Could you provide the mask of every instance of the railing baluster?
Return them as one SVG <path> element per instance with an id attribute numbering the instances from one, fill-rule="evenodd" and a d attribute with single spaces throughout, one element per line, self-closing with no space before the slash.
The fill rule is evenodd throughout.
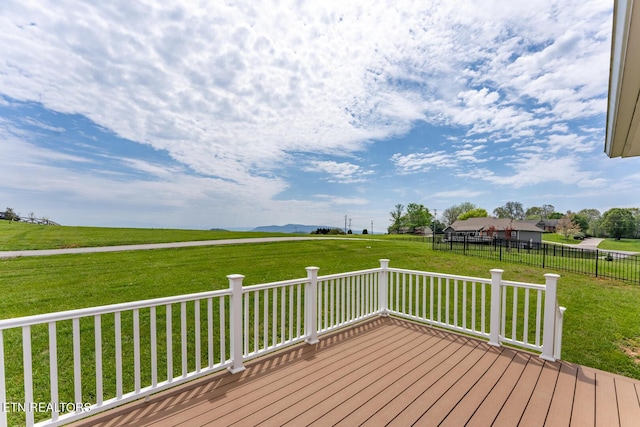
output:
<path id="1" fill-rule="evenodd" d="M 445 322 L 448 326 L 450 324 L 449 320 L 450 302 L 450 281 L 448 277 L 447 276 L 445 283 Z"/>
<path id="2" fill-rule="evenodd" d="M 140 362 L 140 341 L 139 318 L 139 310 L 134 308 L 133 312 L 133 316 L 134 352 L 134 388 L 136 393 L 139 393 L 141 387 Z"/>
<path id="3" fill-rule="evenodd" d="M 157 385 L 157 327 L 156 306 L 151 306 L 150 309 L 150 340 L 151 374 L 151 383 L 152 387 L 156 387 Z"/>
<path id="4" fill-rule="evenodd" d="M 23 326 L 22 329 L 23 353 L 23 364 L 25 409 L 26 425 L 29 426 L 33 426 L 34 422 L 34 414 L 31 408 L 31 404 L 33 401 L 32 352 L 31 345 L 31 330 L 30 326 Z"/>
<path id="5" fill-rule="evenodd" d="M 186 302 L 181 302 L 180 305 L 181 316 L 180 320 L 181 332 L 181 363 L 182 377 L 186 377 L 188 371 L 187 360 L 188 362 L 187 347 L 187 323 Z"/>
<path id="6" fill-rule="evenodd" d="M 486 333 L 486 291 L 487 285 L 483 283 L 481 286 L 481 326 L 482 324 L 481 329 L 483 334 Z"/>
<path id="7" fill-rule="evenodd" d="M 207 322 L 208 344 L 208 367 L 211 368 L 214 363 L 214 352 L 213 329 L 213 302 L 212 298 L 207 298 Z M 218 301 L 221 299 L 219 297 Z"/>
<path id="8" fill-rule="evenodd" d="M 116 398 L 121 399 L 123 394 L 122 375 L 122 348 L 121 325 L 121 314 L 119 311 L 114 313 L 114 321 L 115 343 L 116 374 Z"/>
<path id="9" fill-rule="evenodd" d="M 50 394 L 51 402 L 54 406 L 54 408 L 58 408 L 59 398 L 58 375 L 57 348 L 57 329 L 55 320 L 48 323 L 49 339 L 49 357 L 50 379 Z M 101 374 L 101 354 L 96 351 L 96 381 L 97 391 L 96 396 L 98 405 L 102 404 L 103 395 L 102 390 L 102 379 L 100 374 L 98 383 L 98 370 Z M 4 381 L 0 381 L 0 385 L 3 394 L 0 397 L 0 402 L 5 402 L 4 391 Z M 59 415 L 58 411 L 54 410 L 51 415 L 54 422 L 58 420 Z M 0 360 L 3 368 L 4 357 L 0 355 Z M 0 332 L 0 347 L 2 347 L 2 336 Z M 99 354 L 100 359 L 97 358 Z M 100 363 L 98 365 L 98 359 Z"/>
<path id="10" fill-rule="evenodd" d="M 525 344 L 528 343 L 528 329 L 529 309 L 530 289 L 526 287 L 525 292 L 524 313 L 523 336 L 523 341 Z"/>
<path id="11" fill-rule="evenodd" d="M 103 371 L 102 348 L 102 338 L 101 319 L 101 315 L 94 315 L 94 338 L 95 356 L 96 368 L 95 372 L 96 384 L 96 403 L 99 407 L 103 402 Z M 54 333 L 54 347 L 55 345 L 55 322 L 51 322 L 49 325 L 50 329 L 50 352 L 52 347 L 51 343 L 51 334 Z M 53 361 L 49 363 L 53 366 Z M 57 389 L 56 391 L 56 401 L 57 399 Z M 53 376 L 53 370 L 52 372 L 52 378 Z M 57 376 L 57 371 L 55 375 Z M 54 400 L 52 396 L 52 401 Z"/>
<path id="12" fill-rule="evenodd" d="M 243 354 L 249 354 L 249 294 L 245 292 L 244 297 L 244 303 L 243 308 L 244 312 L 243 317 Z"/>
<path id="13" fill-rule="evenodd" d="M 513 287 L 513 297 L 512 320 L 512 340 L 516 341 L 517 333 L 517 329 L 518 309 L 517 311 L 518 305 L 518 289 L 517 287 Z"/>
<path id="14" fill-rule="evenodd" d="M 83 402 L 82 395 L 81 366 L 80 332 L 79 318 L 75 318 L 72 320 L 73 338 L 74 382 L 74 396 L 76 402 Z M 80 412 L 80 408 L 76 408 L 76 412 Z"/>
<path id="15" fill-rule="evenodd" d="M 296 292 L 297 300 L 297 309 L 296 314 L 297 318 L 296 325 L 296 337 L 300 337 L 301 323 L 301 299 L 302 285 L 298 283 L 297 288 L 297 294 Z M 326 300 L 325 301 L 325 308 L 326 306 Z M 325 297 L 326 299 L 326 294 L 325 293 Z M 326 324 L 326 319 L 325 322 Z"/>
<path id="16" fill-rule="evenodd" d="M 293 329 L 294 331 L 293 322 L 293 305 L 294 289 L 293 285 L 292 285 L 288 287 L 289 293 L 288 291 L 289 297 L 289 322 L 288 324 L 289 336 L 288 338 L 290 342 L 293 338 Z"/>
<path id="17" fill-rule="evenodd" d="M 280 289 L 281 295 L 280 301 L 281 305 L 280 309 L 280 330 L 281 328 L 280 336 L 280 343 L 284 342 L 286 340 L 285 331 L 285 314 L 286 316 L 285 309 L 286 295 L 286 291 L 285 287 L 281 287 Z"/>
<path id="18" fill-rule="evenodd" d="M 426 286 L 427 276 L 422 276 L 422 319 L 426 318 L 426 309 L 427 301 L 426 297 L 427 293 L 426 290 Z"/>
<path id="19" fill-rule="evenodd" d="M 166 368 L 167 372 L 167 382 L 173 382 L 173 347 L 172 306 L 171 304 L 166 304 L 165 308 L 166 338 L 166 358 L 167 364 Z"/>
<path id="20" fill-rule="evenodd" d="M 476 298 L 477 288 L 476 283 L 474 280 L 471 285 L 471 300 L 472 298 L 471 305 L 471 330 L 477 331 L 476 326 Z M 481 329 L 484 334 L 484 326 L 483 323 Z M 484 291 L 484 284 L 481 285 Z M 485 320 L 481 318 L 482 322 Z"/>
<path id="21" fill-rule="evenodd" d="M 263 292 L 264 305 L 263 308 L 263 348 L 266 349 L 269 347 L 269 324 L 268 320 L 269 308 L 268 306 L 269 302 L 269 289 L 265 289 Z"/>
<path id="22" fill-rule="evenodd" d="M 432 323 L 434 319 L 434 312 L 433 314 L 434 306 L 434 278 L 432 275 L 430 278 L 430 304 L 429 302 L 430 308 L 430 314 L 429 319 Z"/>
<path id="23" fill-rule="evenodd" d="M 538 289 L 537 293 L 536 310 L 536 333 L 535 342 L 536 346 L 540 347 L 540 333 L 541 317 L 542 295 L 542 291 Z"/>
<path id="24" fill-rule="evenodd" d="M 274 288 L 272 294 L 273 298 L 272 315 L 271 321 L 272 329 L 272 344 L 274 347 L 277 343 L 277 313 L 278 305 L 277 303 L 278 299 L 278 295 L 277 288 Z"/>
<path id="25" fill-rule="evenodd" d="M 195 341 L 195 372 L 199 373 L 201 370 L 201 335 L 200 312 L 200 300 L 194 300 L 194 319 Z"/>
<path id="26" fill-rule="evenodd" d="M 254 311 L 253 315 L 254 325 L 254 332 L 253 336 L 254 340 L 254 352 L 257 353 L 259 348 L 259 315 L 260 299 L 259 301 L 260 292 L 257 291 L 253 293 L 254 295 Z"/>
<path id="27" fill-rule="evenodd" d="M 453 312 L 454 319 L 454 323 L 453 321 L 454 326 L 458 326 L 458 280 L 454 279 L 453 285 L 454 289 L 454 302 L 453 300 L 454 306 L 454 314 Z"/>
<path id="28" fill-rule="evenodd" d="M 226 362 L 226 332 L 227 328 L 226 325 L 225 312 L 225 308 L 226 302 L 224 297 L 219 299 L 220 338 L 220 359 L 221 363 Z"/>
<path id="29" fill-rule="evenodd" d="M 463 303 L 462 312 L 462 327 L 467 330 L 467 290 L 468 284 L 466 280 L 463 280 L 462 291 L 463 289 L 463 294 L 462 299 Z"/>

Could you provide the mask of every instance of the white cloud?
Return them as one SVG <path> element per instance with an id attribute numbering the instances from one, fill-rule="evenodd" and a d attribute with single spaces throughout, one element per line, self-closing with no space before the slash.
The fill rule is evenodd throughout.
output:
<path id="1" fill-rule="evenodd" d="M 374 174 L 374 170 L 366 170 L 359 166 L 348 162 L 322 161 L 311 161 L 309 166 L 305 167 L 304 171 L 313 172 L 319 172 L 329 174 L 330 176 L 327 181 L 347 184 L 354 183 L 360 183 L 368 181 L 366 177 Z"/>
<path id="2" fill-rule="evenodd" d="M 428 171 L 429 170 L 435 167 L 440 168 L 450 168 L 456 166 L 456 160 L 454 156 L 444 151 L 437 151 L 439 152 L 419 153 L 413 153 L 405 155 L 398 153 L 394 154 L 390 159 L 399 174 L 408 174 Z"/>

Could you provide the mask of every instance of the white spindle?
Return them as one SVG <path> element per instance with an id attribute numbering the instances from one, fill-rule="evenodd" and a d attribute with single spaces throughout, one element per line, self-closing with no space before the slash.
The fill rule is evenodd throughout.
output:
<path id="1" fill-rule="evenodd" d="M 430 308 L 430 312 L 429 319 L 432 323 L 433 322 L 434 318 L 434 312 L 433 314 L 434 308 L 434 277 L 432 276 L 431 275 L 429 283 L 430 293 L 430 302 L 429 304 Z"/>
<path id="2" fill-rule="evenodd" d="M 542 291 L 538 289 L 537 293 L 536 310 L 536 330 L 535 345 L 539 347 L 540 345 L 541 316 L 542 296 Z"/>
<path id="3" fill-rule="evenodd" d="M 48 323 L 49 339 L 49 357 L 50 379 L 50 392 L 51 402 L 54 406 L 54 408 L 58 408 L 59 397 L 58 376 L 57 349 L 57 330 L 55 320 Z M 102 404 L 102 385 L 101 378 L 98 384 L 98 378 L 96 378 L 96 382 L 99 392 L 97 394 L 98 404 Z M 96 376 L 99 371 L 101 372 L 101 355 L 96 350 Z M 52 421 L 57 421 L 59 416 L 58 411 L 54 410 L 52 413 Z M 0 395 L 0 402 L 5 402 L 4 397 Z M 98 363 L 98 356 L 99 358 L 100 363 Z M 1 356 L 0 360 L 4 360 Z M 2 391 L 4 393 L 4 387 Z"/>
<path id="4" fill-rule="evenodd" d="M 453 286 L 454 294 L 454 298 L 453 302 L 454 306 L 453 308 L 454 312 L 453 314 L 454 318 L 454 323 L 453 321 L 454 326 L 458 326 L 458 280 L 454 278 Z"/>
<path id="5" fill-rule="evenodd" d="M 296 324 L 296 337 L 300 337 L 301 314 L 301 303 L 302 299 L 301 296 L 302 288 L 301 284 L 297 284 L 297 294 L 296 292 L 297 299 L 297 306 L 296 315 L 297 319 Z M 326 306 L 326 299 L 325 301 L 325 308 Z M 326 309 L 325 312 L 326 314 Z M 326 325 L 326 320 L 325 323 Z"/>
<path id="6" fill-rule="evenodd" d="M 512 340 L 515 341 L 516 339 L 517 329 L 518 309 L 517 311 L 518 305 L 518 287 L 513 287 L 513 297 L 512 320 Z"/>
<path id="7" fill-rule="evenodd" d="M 289 334 L 288 339 L 291 341 L 293 338 L 294 325 L 293 320 L 293 312 L 294 290 L 294 286 L 292 285 L 288 288 L 289 290 L 289 317 L 288 324 Z"/>
<path id="8" fill-rule="evenodd" d="M 114 321 L 115 343 L 116 372 L 116 398 L 121 399 L 123 394 L 122 373 L 122 348 L 121 325 L 121 314 L 119 311 L 114 313 Z"/>
<path id="9" fill-rule="evenodd" d="M 139 393 L 141 388 L 140 347 L 140 335 L 139 316 L 139 312 L 138 308 L 133 310 L 133 315 L 134 353 L 134 389 L 136 393 Z"/>
<path id="10" fill-rule="evenodd" d="M 94 315 L 94 336 L 95 358 L 96 399 L 96 403 L 99 407 L 103 402 L 103 372 L 102 349 L 101 315 Z M 50 352 L 55 343 L 55 322 L 51 322 L 49 325 L 50 329 Z M 54 341 L 52 346 L 51 340 L 52 328 L 53 328 Z M 57 389 L 56 392 L 56 397 L 55 401 L 57 401 Z M 49 363 L 53 366 L 53 361 Z M 54 400 L 52 395 L 52 397 L 52 403 Z M 53 370 L 52 375 L 53 377 Z M 56 376 L 57 378 L 57 371 Z"/>
<path id="11" fill-rule="evenodd" d="M 486 290 L 487 286 L 484 282 L 481 285 L 481 329 L 483 334 L 486 333 Z"/>
<path id="12" fill-rule="evenodd" d="M 309 344 L 315 344 L 318 342 L 317 325 L 317 280 L 319 268 L 317 267 L 306 267 L 307 275 L 307 281 L 305 293 L 305 302 L 307 303 L 305 307 L 305 328 L 306 342 Z"/>
<path id="13" fill-rule="evenodd" d="M 166 341 L 167 379 L 169 383 L 173 381 L 173 338 L 172 315 L 172 305 L 168 303 L 165 307 L 166 327 Z"/>
<path id="14" fill-rule="evenodd" d="M 207 328 L 208 350 L 208 367 L 211 368 L 214 363 L 214 353 L 213 328 L 213 303 L 212 298 L 207 298 Z M 220 299 L 217 300 L 220 301 Z"/>
<path id="15" fill-rule="evenodd" d="M 34 414 L 31 408 L 31 404 L 33 400 L 32 353 L 31 344 L 31 331 L 30 326 L 23 326 L 22 330 L 23 342 L 23 364 L 24 386 L 24 392 L 26 411 L 26 426 L 33 426 L 34 422 Z"/>
<path id="16" fill-rule="evenodd" d="M 225 315 L 225 307 L 226 303 L 225 298 L 219 298 L 219 308 L 220 330 L 220 361 L 222 362 L 226 361 L 226 331 L 227 331 Z"/>
<path id="17" fill-rule="evenodd" d="M 152 306 L 150 309 L 150 336 L 151 370 L 151 383 L 152 387 L 157 387 L 157 328 L 156 307 Z"/>
<path id="18" fill-rule="evenodd" d="M 272 305 L 272 315 L 271 320 L 272 328 L 272 336 L 271 338 L 273 347 L 277 345 L 277 323 L 278 301 L 278 295 L 277 288 L 273 288 L 272 291 L 273 300 Z"/>
<path id="19" fill-rule="evenodd" d="M 263 348 L 265 349 L 269 347 L 269 328 L 268 315 L 269 311 L 268 307 L 269 301 L 269 290 L 267 289 L 263 291 L 264 304 L 263 311 L 263 340 L 264 344 Z"/>
<path id="20" fill-rule="evenodd" d="M 462 291 L 463 292 L 462 299 L 463 303 L 462 310 L 462 326 L 465 330 L 466 329 L 468 328 L 467 323 L 467 290 L 468 284 L 466 280 L 463 280 Z"/>
<path id="21" fill-rule="evenodd" d="M 80 332 L 79 318 L 75 318 L 72 320 L 73 330 L 73 354 L 74 374 L 74 378 L 75 402 L 83 402 L 82 395 L 81 368 Z M 81 410 L 78 406 L 75 411 L 78 412 Z"/>
<path id="22" fill-rule="evenodd" d="M 180 302 L 181 318 L 181 361 L 182 377 L 186 377 L 188 372 L 187 361 L 187 323 L 186 302 Z"/>
<path id="23" fill-rule="evenodd" d="M 244 311 L 243 318 L 243 350 L 244 354 L 249 354 L 249 293 L 244 293 L 244 303 L 243 307 Z"/>
<path id="24" fill-rule="evenodd" d="M 448 326 L 450 324 L 449 320 L 450 302 L 450 280 L 447 276 L 445 283 L 445 322 Z"/>
<path id="25" fill-rule="evenodd" d="M 477 331 L 476 326 L 476 298 L 477 288 L 475 280 L 471 285 L 471 300 L 472 298 L 471 305 L 471 328 L 473 331 Z M 483 333 L 484 333 L 484 323 L 481 328 Z M 483 319 L 482 319 L 482 323 L 485 320 Z M 483 291 L 484 289 L 484 285 L 482 285 L 483 287 Z"/>
<path id="26" fill-rule="evenodd" d="M 523 341 L 525 344 L 528 343 L 528 331 L 529 313 L 530 291 L 529 287 L 525 289 L 524 313 L 523 336 Z"/>
<path id="27" fill-rule="evenodd" d="M 195 299 L 194 304 L 194 318 L 195 340 L 195 372 L 199 373 L 201 370 L 201 330 L 200 307 L 200 301 Z"/>
<path id="28" fill-rule="evenodd" d="M 280 344 L 286 340 L 285 331 L 285 319 L 286 311 L 285 313 L 286 293 L 286 288 L 281 286 L 280 291 L 281 294 L 280 297 Z"/>
<path id="29" fill-rule="evenodd" d="M 442 292 L 442 282 L 441 277 L 438 277 L 437 286 L 437 319 L 438 323 L 441 323 L 441 314 L 442 308 L 441 310 L 442 304 L 441 306 Z"/>
<path id="30" fill-rule="evenodd" d="M 259 301 L 260 291 L 255 291 L 254 294 L 254 316 L 253 314 L 254 322 L 254 332 L 253 336 L 254 340 L 254 352 L 258 353 L 259 345 L 259 310 L 260 304 L 259 306 Z"/>

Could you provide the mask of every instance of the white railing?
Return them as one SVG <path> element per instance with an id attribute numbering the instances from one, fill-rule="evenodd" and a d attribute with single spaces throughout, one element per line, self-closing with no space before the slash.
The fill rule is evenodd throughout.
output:
<path id="1" fill-rule="evenodd" d="M 552 361 L 561 357 L 563 308 L 556 304 L 557 275 L 547 274 L 545 286 L 502 280 L 502 270 L 492 270 L 490 279 L 390 268 L 388 260 L 381 260 L 379 268 L 318 277 L 318 267 L 308 267 L 306 278 L 243 287 L 243 275 L 228 275 L 229 289 L 5 320 L 0 320 L 0 406 L 0 427 L 11 424 L 53 426 L 70 422 L 226 368 L 235 373 L 244 371 L 244 362 L 299 342 L 316 343 L 321 335 L 372 317 L 393 315 L 481 337 L 498 346 L 505 343 L 541 352 L 541 358 Z"/>

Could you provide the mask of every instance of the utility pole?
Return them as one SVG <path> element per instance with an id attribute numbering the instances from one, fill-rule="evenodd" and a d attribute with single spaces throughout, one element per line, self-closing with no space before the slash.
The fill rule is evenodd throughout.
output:
<path id="1" fill-rule="evenodd" d="M 371 233 L 373 236 L 373 220 L 371 220 Z"/>
<path id="2" fill-rule="evenodd" d="M 352 224 L 351 226 L 352 222 L 352 220 L 353 219 L 349 218 L 349 226 L 348 228 L 351 232 L 352 228 Z"/>
<path id="3" fill-rule="evenodd" d="M 344 219 L 345 217 L 344 233 L 347 234 L 347 216 L 345 213 Z"/>

